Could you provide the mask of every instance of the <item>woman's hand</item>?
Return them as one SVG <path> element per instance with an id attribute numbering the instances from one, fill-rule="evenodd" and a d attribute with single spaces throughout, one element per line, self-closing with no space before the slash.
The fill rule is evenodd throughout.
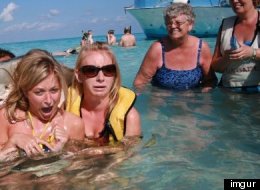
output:
<path id="1" fill-rule="evenodd" d="M 228 59 L 233 60 L 241 60 L 250 59 L 253 55 L 253 48 L 252 48 L 249 46 L 245 45 L 241 45 L 238 49 L 234 50 L 229 50 L 225 51 L 225 54 L 227 54 Z"/>
<path id="2" fill-rule="evenodd" d="M 53 128 L 53 132 L 56 142 L 53 148 L 54 148 L 54 151 L 59 151 L 63 148 L 67 141 L 68 141 L 69 137 L 67 130 L 66 130 L 61 126 L 60 126 L 56 123 L 55 123 Z"/>
<path id="3" fill-rule="evenodd" d="M 47 146 L 50 150 L 54 151 L 53 150 L 50 144 L 36 137 L 34 137 L 31 135 L 20 133 L 14 133 L 10 138 L 10 143 L 15 146 L 25 151 L 26 155 L 30 157 L 34 155 L 38 155 L 39 154 L 43 155 L 44 154 L 44 150 L 41 148 L 39 144 L 41 144 Z"/>
<path id="4" fill-rule="evenodd" d="M 202 93 L 206 93 L 210 92 L 213 88 L 211 87 L 203 87 L 201 91 Z"/>

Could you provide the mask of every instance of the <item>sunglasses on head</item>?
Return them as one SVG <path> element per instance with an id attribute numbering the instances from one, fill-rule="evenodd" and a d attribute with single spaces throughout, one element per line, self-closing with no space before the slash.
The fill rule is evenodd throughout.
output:
<path id="1" fill-rule="evenodd" d="M 116 75 L 116 68 L 115 64 L 109 64 L 111 65 L 106 65 L 102 67 L 97 67 L 93 65 L 87 65 L 83 66 L 80 68 L 80 72 L 85 75 L 85 76 L 90 78 L 95 77 L 98 75 L 99 71 L 102 71 L 105 76 L 108 77 L 112 77 Z"/>

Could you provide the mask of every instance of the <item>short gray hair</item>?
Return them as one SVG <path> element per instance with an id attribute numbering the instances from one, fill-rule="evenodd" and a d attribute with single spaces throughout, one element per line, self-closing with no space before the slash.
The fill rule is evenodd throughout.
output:
<path id="1" fill-rule="evenodd" d="M 189 22 L 194 23 L 195 19 L 195 13 L 194 13 L 192 8 L 189 4 L 183 3 L 172 3 L 171 5 L 167 6 L 164 12 L 164 19 L 165 23 L 169 20 L 182 14 L 187 16 Z"/>

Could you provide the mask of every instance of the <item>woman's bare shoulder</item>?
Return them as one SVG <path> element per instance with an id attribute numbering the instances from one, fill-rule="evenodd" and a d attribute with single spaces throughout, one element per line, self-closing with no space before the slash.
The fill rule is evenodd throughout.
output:
<path id="1" fill-rule="evenodd" d="M 1 125 L 9 124 L 8 117 L 7 116 L 7 112 L 5 108 L 6 107 L 2 107 L 0 110 L 0 117 Z"/>
<path id="2" fill-rule="evenodd" d="M 67 127 L 69 134 L 70 139 L 83 140 L 85 133 L 84 124 L 82 119 L 78 116 L 72 113 L 65 111 L 64 114 L 64 123 Z"/>
<path id="3" fill-rule="evenodd" d="M 64 120 L 65 124 L 68 124 L 74 126 L 79 126 L 83 125 L 83 120 L 78 116 L 70 112 L 64 111 Z"/>

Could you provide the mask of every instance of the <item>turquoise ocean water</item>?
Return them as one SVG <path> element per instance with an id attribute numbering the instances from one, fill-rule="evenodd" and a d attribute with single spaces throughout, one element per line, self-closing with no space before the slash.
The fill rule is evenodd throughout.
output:
<path id="1" fill-rule="evenodd" d="M 130 152 L 120 152 L 116 154 L 97 156 L 84 156 L 69 158 L 54 158 L 37 162 L 22 163 L 21 167 L 13 167 L 14 163 L 0 165 L 0 189 L 106 189 L 165 189 L 202 190 L 223 189 L 225 178 L 260 178 L 260 101 L 259 94 L 242 94 L 230 92 L 219 88 L 215 89 L 209 93 L 202 93 L 195 91 L 178 92 L 163 90 L 149 86 L 144 93 L 138 96 L 136 106 L 142 116 L 143 142 Z M 148 48 L 153 41 L 145 39 L 144 34 L 137 34 L 137 47 L 127 49 L 117 46 L 111 47 L 117 57 L 122 75 L 123 85 L 132 88 L 132 83 L 136 73 Z M 4 44 L 0 44 L 1 48 L 9 49 L 17 55 L 21 55 L 33 48 L 45 49 L 52 52 L 65 50 L 79 45 L 80 37 L 74 38 Z M 56 57 L 60 62 L 70 67 L 74 67 L 76 55 L 66 57 Z M 215 38 L 205 38 L 212 50 L 215 44 Z M 105 41 L 105 36 L 96 36 L 95 41 Z"/>

